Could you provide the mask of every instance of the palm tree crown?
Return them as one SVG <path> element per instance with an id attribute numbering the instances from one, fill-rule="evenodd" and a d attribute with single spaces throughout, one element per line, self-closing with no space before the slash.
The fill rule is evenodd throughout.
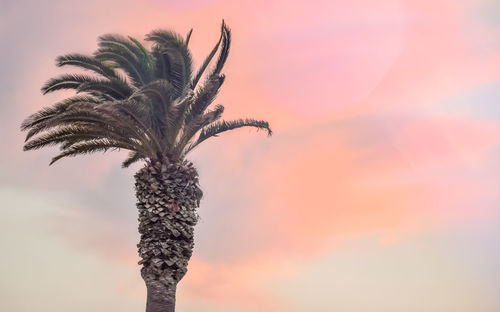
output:
<path id="1" fill-rule="evenodd" d="M 43 109 L 28 117 L 22 124 L 21 129 L 28 131 L 24 151 L 60 144 L 61 153 L 52 159 L 51 164 L 64 157 L 115 149 L 126 149 L 131 152 L 122 165 L 126 167 L 139 160 L 176 162 L 182 160 L 188 152 L 207 139 L 229 130 L 248 126 L 266 130 L 268 135 L 272 134 L 268 122 L 254 119 L 220 120 L 225 107 L 217 105 L 209 109 L 226 77 L 221 72 L 227 59 L 231 40 L 231 32 L 223 21 L 219 40 L 196 72 L 192 68 L 192 58 L 188 46 L 192 29 L 184 39 L 176 33 L 164 30 L 154 30 L 145 37 L 152 45 L 150 50 L 134 38 L 117 35 L 104 35 L 99 37 L 98 48 L 91 56 L 79 54 L 66 54 L 55 59 L 57 66 L 74 66 L 90 71 L 92 74 L 65 74 L 48 80 L 42 88 L 44 94 L 63 89 L 73 89 L 78 94 Z M 215 56 L 215 64 L 207 71 Z"/>

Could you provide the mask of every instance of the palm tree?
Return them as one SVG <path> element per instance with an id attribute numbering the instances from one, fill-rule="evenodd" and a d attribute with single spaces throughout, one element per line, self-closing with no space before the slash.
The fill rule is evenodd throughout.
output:
<path id="1" fill-rule="evenodd" d="M 147 288 L 147 312 L 170 312 L 175 310 L 175 296 L 177 284 L 187 272 L 187 265 L 194 247 L 193 232 L 198 219 L 197 211 L 203 193 L 199 187 L 197 171 L 185 156 L 204 141 L 226 131 L 244 127 L 254 127 L 272 133 L 268 122 L 252 119 L 220 120 L 225 107 L 218 105 L 210 107 L 226 77 L 221 72 L 227 59 L 231 40 L 231 33 L 223 21 L 219 40 L 196 72 L 192 71 L 192 59 L 188 46 L 192 29 L 185 38 L 171 31 L 154 30 L 145 37 L 152 44 L 149 49 L 134 38 L 117 35 L 104 35 L 98 38 L 98 48 L 92 55 L 72 54 L 63 55 L 56 59 L 57 66 L 74 66 L 90 71 L 90 74 L 67 74 L 48 80 L 42 88 L 44 94 L 59 90 L 70 89 L 76 90 L 76 95 L 40 110 L 23 121 L 21 129 L 27 131 L 24 150 L 32 150 L 60 144 L 61 152 L 51 160 L 51 164 L 64 157 L 111 150 L 127 149 L 130 153 L 121 166 L 127 167 L 138 161 L 144 161 L 146 165 L 135 174 L 135 183 L 139 221 L 140 241 L 137 248 L 140 256 L 141 273 Z"/>

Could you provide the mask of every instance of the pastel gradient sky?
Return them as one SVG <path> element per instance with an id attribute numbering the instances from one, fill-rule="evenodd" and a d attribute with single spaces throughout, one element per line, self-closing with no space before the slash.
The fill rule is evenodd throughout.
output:
<path id="1" fill-rule="evenodd" d="M 56 149 L 22 153 L 23 134 L 19 130 L 20 122 L 29 114 L 64 97 L 67 93 L 42 96 L 39 89 L 46 80 L 67 70 L 55 68 L 54 57 L 68 52 L 91 53 L 96 47 L 96 38 L 103 33 L 119 33 L 140 38 L 154 28 L 169 28 L 184 34 L 194 27 L 190 45 L 198 65 L 216 42 L 223 17 L 232 30 L 234 40 L 226 70 L 226 82 L 217 102 L 226 105 L 226 118 L 249 117 L 269 120 L 276 134 L 270 139 L 252 130 L 240 130 L 207 142 L 189 156 L 198 169 L 205 196 L 200 207 L 201 222 L 197 225 L 195 251 L 187 274 L 178 287 L 178 311 L 255 312 L 259 311 L 318 312 L 500 312 L 500 35 L 500 3 L 495 0 L 272 0 L 187 0 L 108 0 L 66 1 L 0 0 L 0 64 L 1 146 L 0 161 L 0 249 L 0 311 L 32 312 L 143 311 L 146 293 L 139 272 L 136 245 L 138 238 L 132 175 L 140 166 L 124 170 L 119 167 L 124 152 L 69 159 L 47 166 Z"/>

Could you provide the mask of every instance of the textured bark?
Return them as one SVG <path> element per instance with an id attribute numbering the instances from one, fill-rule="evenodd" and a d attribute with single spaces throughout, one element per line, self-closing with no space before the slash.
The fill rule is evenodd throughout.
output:
<path id="1" fill-rule="evenodd" d="M 157 162 L 147 165 L 136 173 L 135 177 L 136 181 L 135 185 L 139 215 L 139 232 L 141 236 L 138 246 L 139 256 L 143 259 L 138 263 L 142 265 L 141 273 L 147 288 L 147 299 L 146 312 L 175 312 L 175 294 L 177 284 L 187 272 L 187 265 L 192 253 L 194 245 L 194 227 L 198 219 L 197 210 L 202 194 L 198 185 L 198 174 L 191 163 L 185 161 L 181 163 L 169 164 Z"/>

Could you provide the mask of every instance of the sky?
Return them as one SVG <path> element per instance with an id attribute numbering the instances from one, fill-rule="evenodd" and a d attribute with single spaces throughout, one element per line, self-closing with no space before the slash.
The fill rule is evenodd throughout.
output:
<path id="1" fill-rule="evenodd" d="M 190 45 L 197 66 L 217 41 L 222 18 L 232 30 L 233 42 L 225 69 L 226 81 L 216 102 L 226 106 L 225 118 L 249 117 L 268 120 L 275 134 L 270 138 L 255 130 L 241 129 L 207 141 L 188 156 L 198 169 L 204 197 L 200 205 L 194 254 L 177 292 L 177 310 L 186 312 L 209 311 L 228 312 L 306 311 L 329 312 L 500 312 L 500 64 L 500 6 L 497 0 L 301 0 L 293 1 L 231 0 L 121 0 L 56 1 L 0 0 L 0 63 L 1 146 L 0 161 L 0 249 L 0 310 L 22 312 L 144 311 L 146 289 L 139 273 L 136 245 L 139 239 L 132 176 L 142 165 L 120 169 L 126 151 L 66 159 L 48 167 L 56 148 L 22 153 L 24 135 L 18 128 L 26 116 L 71 94 L 66 92 L 41 96 L 40 87 L 50 78 L 69 70 L 55 67 L 54 58 L 69 52 L 92 54 L 99 34 L 117 33 L 141 39 L 152 29 L 171 29 L 185 35 L 193 27 Z"/>

